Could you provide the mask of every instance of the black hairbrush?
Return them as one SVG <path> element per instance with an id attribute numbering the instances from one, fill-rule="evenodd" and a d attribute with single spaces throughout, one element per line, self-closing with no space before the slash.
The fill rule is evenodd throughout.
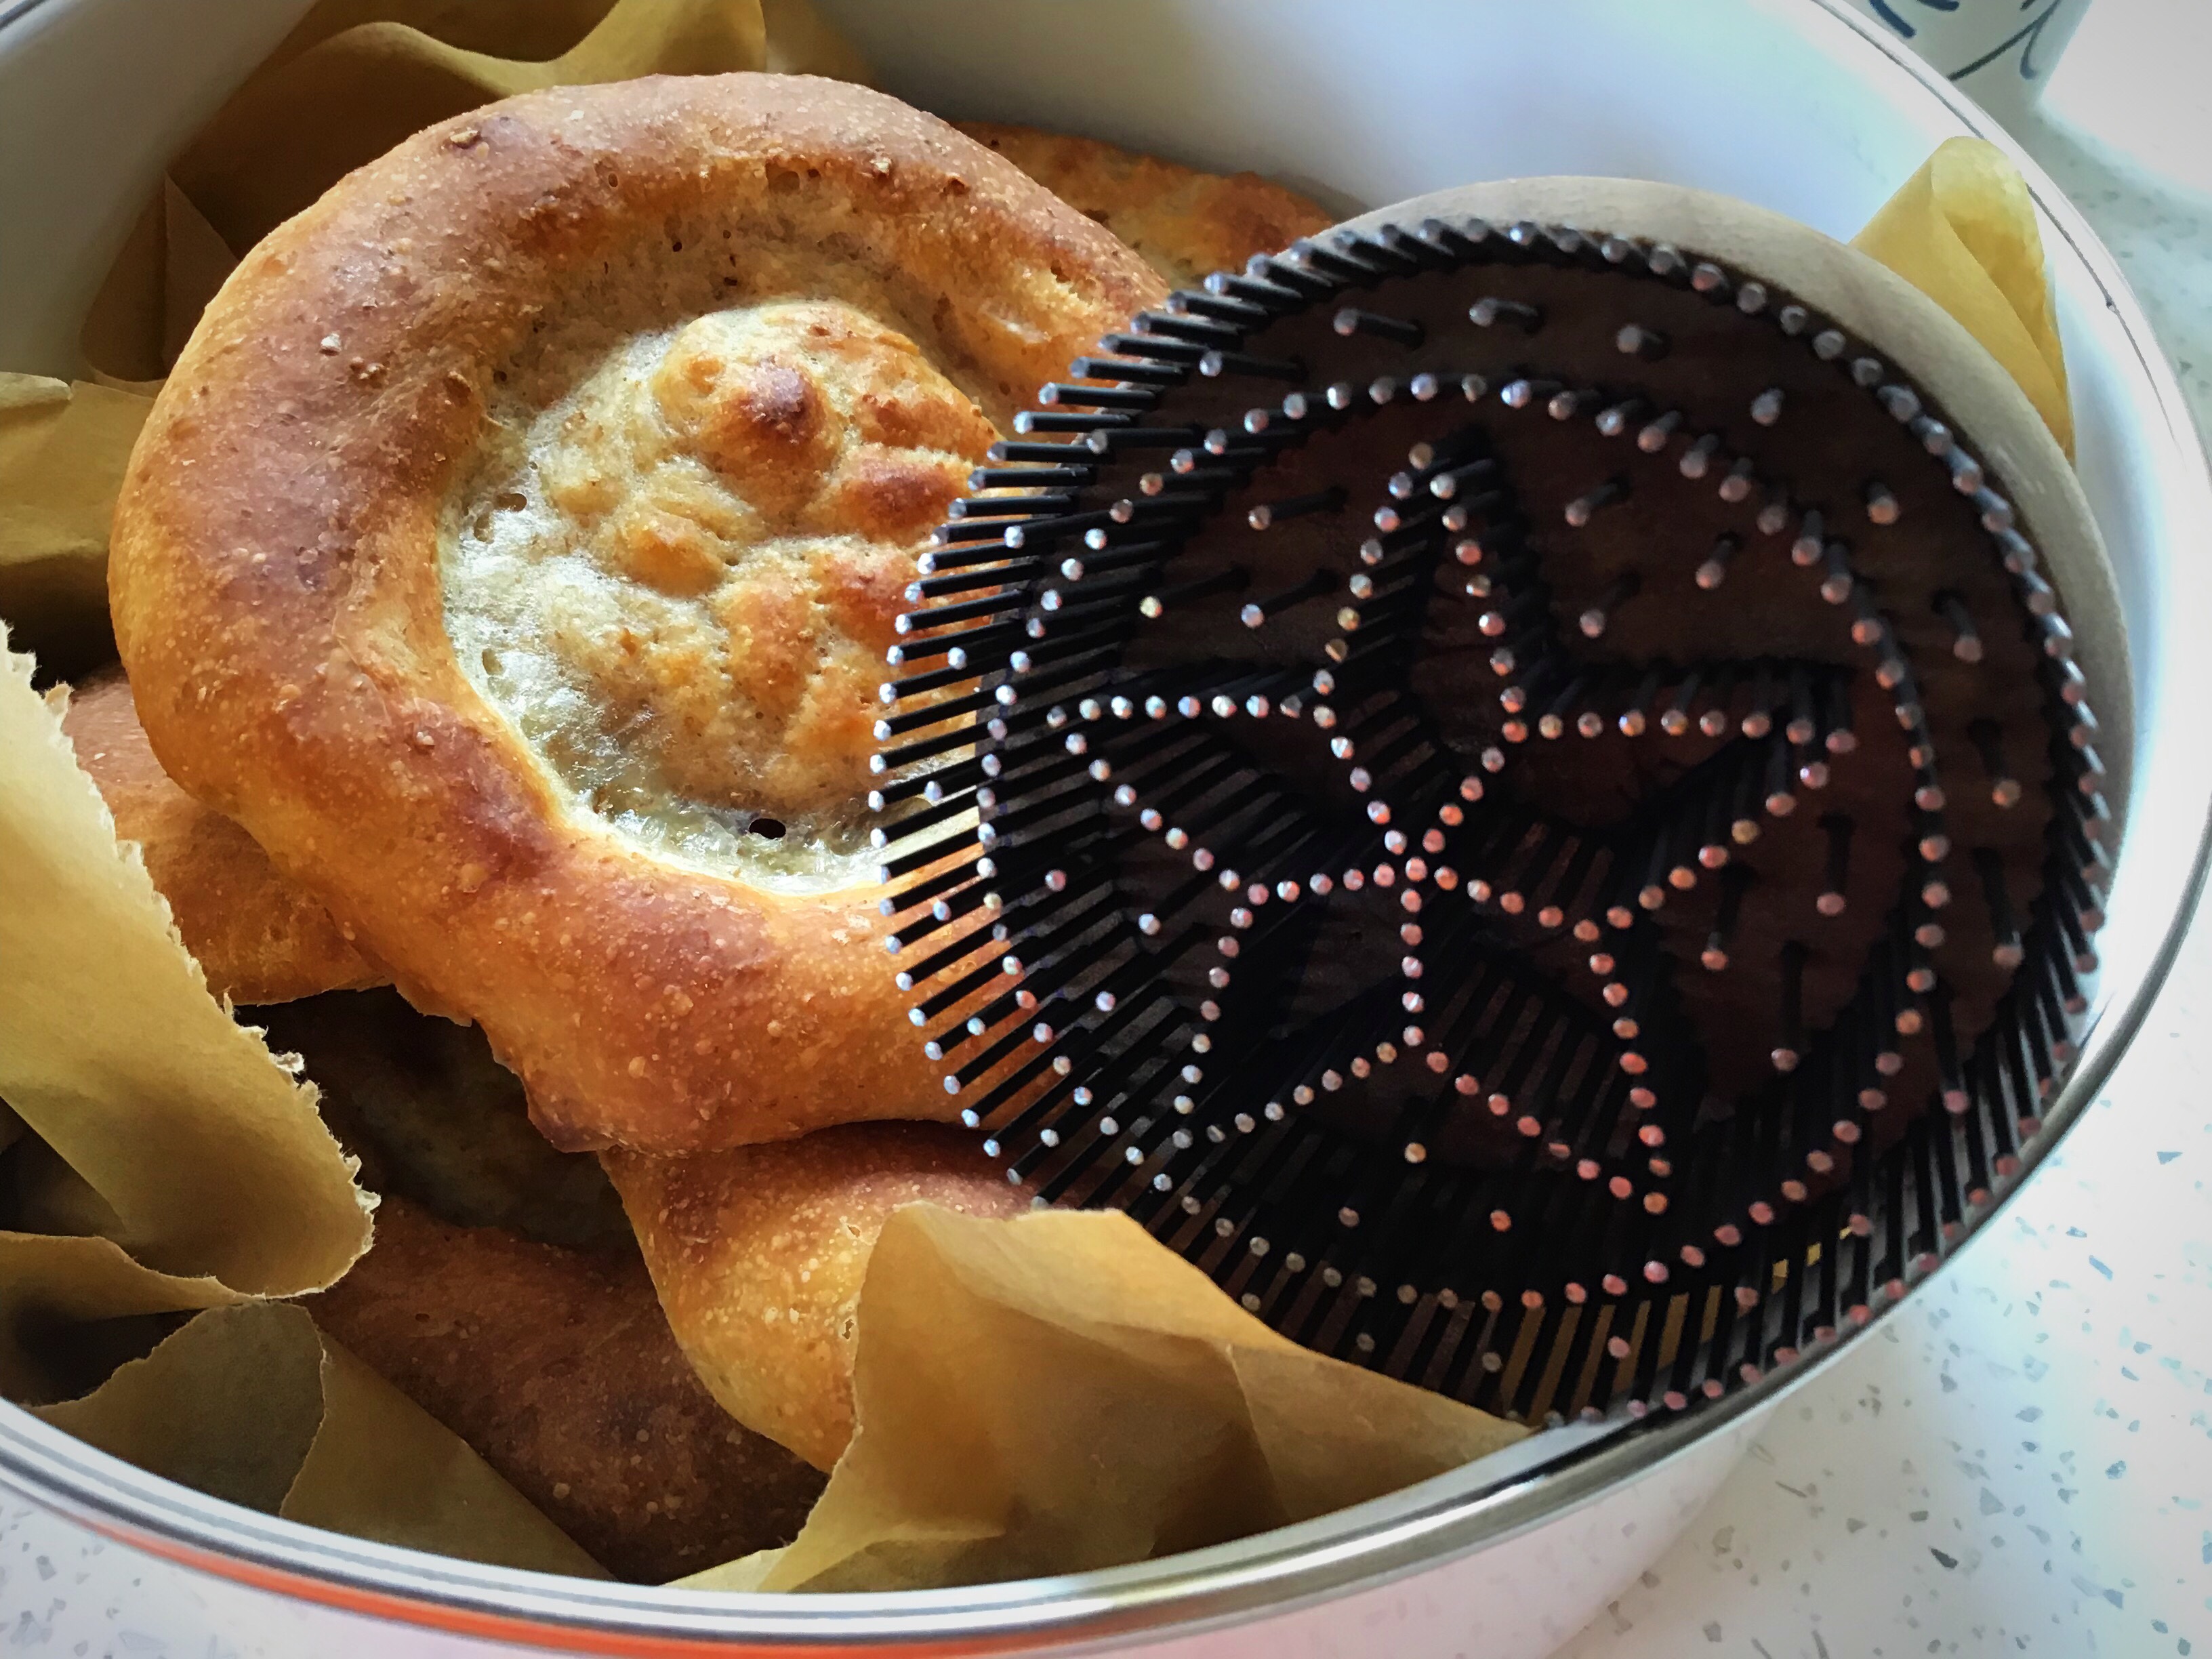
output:
<path id="1" fill-rule="evenodd" d="M 880 732 L 886 908 L 929 1048 L 993 1152 L 1052 1202 L 1121 1206 L 1295 1340 L 1516 1416 L 1717 1396 L 1903 1292 L 2008 1176 L 2071 1050 L 2112 836 L 2097 738 L 2059 588 L 2109 617 L 2100 552 L 2064 461 L 2015 387 L 1934 307 L 1849 250 L 1753 209 L 1655 186 L 1569 179 L 1504 185 L 1412 204 L 1177 295 L 1046 390 L 927 555 Z"/>

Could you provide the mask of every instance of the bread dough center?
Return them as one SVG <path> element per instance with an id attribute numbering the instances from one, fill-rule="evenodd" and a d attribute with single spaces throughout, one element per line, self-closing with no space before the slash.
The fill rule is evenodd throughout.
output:
<path id="1" fill-rule="evenodd" d="M 902 336 L 838 301 L 781 300 L 717 312 L 659 333 L 630 337 L 583 367 L 547 352 L 525 380 L 569 388 L 548 401 L 521 384 L 497 387 L 483 456 L 448 512 L 441 562 L 446 626 L 465 673 L 521 735 L 579 811 L 648 853 L 773 887 L 813 891 L 867 878 L 865 797 L 885 656 L 921 544 L 996 435 L 988 419 Z"/>

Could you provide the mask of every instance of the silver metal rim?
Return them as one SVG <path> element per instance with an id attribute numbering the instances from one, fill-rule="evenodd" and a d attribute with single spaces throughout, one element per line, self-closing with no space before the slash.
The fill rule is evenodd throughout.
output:
<path id="1" fill-rule="evenodd" d="M 1351 1510 L 1209 1550 L 1071 1577 L 903 1595 L 738 1595 L 610 1584 L 490 1567 L 331 1534 L 234 1506 L 137 1470 L 0 1401 L 0 1480 L 39 1503 L 115 1539 L 198 1570 L 293 1597 L 389 1619 L 522 1642 L 546 1638 L 583 1650 L 646 1640 L 725 1647 L 962 1643 L 969 1650 L 1015 1650 L 1173 1628 L 1181 1634 L 1367 1589 L 1474 1552 L 1555 1519 L 1658 1468 L 1802 1385 L 1864 1334 L 1862 1327 L 1761 1383 L 1668 1421 L 1565 1431 L 1545 1439 L 1543 1455 L 1507 1453 Z M 1986 114 L 1907 49 L 1837 0 L 1813 0 L 2014 160 L 2057 234 L 2099 285 L 2148 380 L 2166 432 L 2159 466 L 2178 522 L 2212 523 L 2212 479 L 2185 400 L 2114 259 L 2051 180 Z M 2212 859 L 2212 822 L 2149 836 L 2136 823 L 2130 867 L 2148 872 L 2173 907 L 2141 977 L 2121 995 L 2104 986 L 2079 1060 L 2046 1115 L 2046 1132 L 2025 1157 L 2024 1182 L 2095 1097 L 2145 1018 L 2175 958 Z M 1978 1218 L 1978 1233 L 2018 1189 L 2018 1180 Z"/>

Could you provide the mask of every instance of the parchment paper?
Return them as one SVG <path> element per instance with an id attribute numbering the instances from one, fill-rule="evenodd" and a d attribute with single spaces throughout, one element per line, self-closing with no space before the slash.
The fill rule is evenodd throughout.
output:
<path id="1" fill-rule="evenodd" d="M 2024 391 L 2070 459 L 2074 453 L 2074 428 L 2063 355 L 2033 204 L 2022 178 L 1998 149 L 1984 140 L 1958 137 L 1946 141 L 1871 219 L 1853 243 L 1929 295 L 1981 342 Z"/>
<path id="2" fill-rule="evenodd" d="M 187 1322 L 143 1358 L 125 1364 L 94 1392 L 80 1400 L 35 1408 L 46 1421 L 141 1468 L 255 1510 L 395 1544 L 538 1571 L 604 1578 L 605 1572 L 461 1442 L 315 1328 L 307 1313 L 295 1304 L 258 1301 L 203 1314 Z"/>
<path id="3" fill-rule="evenodd" d="M 172 179 L 165 178 L 153 199 L 147 204 L 92 302 L 80 334 L 80 348 L 95 380 L 118 389 L 152 395 L 173 364 L 203 310 L 237 263 L 235 253 Z"/>
<path id="4" fill-rule="evenodd" d="M 147 1267 L 171 1276 L 214 1279 L 245 1295 L 291 1295 L 329 1283 L 367 1246 L 368 1207 L 315 1109 L 315 1098 L 210 995 L 135 850 L 118 844 L 106 809 L 60 729 L 57 706 L 32 689 L 30 658 L 0 649 L 0 1097 L 99 1194 L 117 1217 L 115 1240 Z"/>
<path id="5" fill-rule="evenodd" d="M 1048 1211 L 994 1221 L 916 1204 L 892 1212 L 872 1253 L 860 1301 L 855 1375 L 856 1436 L 794 1543 L 683 1581 L 692 1587 L 827 1590 L 908 1589 L 1073 1572 L 1202 1547 L 1328 1512 L 1454 1468 L 1516 1440 L 1526 1431 L 1454 1401 L 1299 1348 L 1245 1312 L 1206 1278 L 1121 1213 Z"/>
<path id="6" fill-rule="evenodd" d="M 133 443 L 152 401 L 145 396 L 82 381 L 70 383 L 45 377 L 0 373 L 0 613 L 20 641 L 51 663 L 88 664 L 112 653 L 106 614 L 106 562 L 112 507 Z"/>
<path id="7" fill-rule="evenodd" d="M 49 1230 L 0 1231 L 0 1393 L 26 1403 L 64 1400 L 160 1333 L 161 1316 L 210 1309 L 77 1401 L 44 1407 L 51 1420 L 143 1466 L 229 1495 L 252 1476 L 258 1507 L 362 1535 L 554 1571 L 599 1570 L 452 1435 L 346 1355 L 323 1350 L 304 1311 L 252 1297 L 295 1295 L 331 1283 L 369 1243 L 369 1202 L 316 1111 L 314 1095 L 210 995 L 133 848 L 118 844 L 106 809 L 59 730 L 58 702 L 32 690 L 30 658 L 0 649 L 0 1089 L 20 1126 L 6 1165 L 17 1224 Z"/>
<path id="8" fill-rule="evenodd" d="M 100 1379 L 102 1358 L 116 1336 L 125 1349 L 138 1346 L 138 1329 L 118 1329 L 157 1316 L 230 1305 L 245 1298 L 213 1278 L 166 1275 L 137 1263 L 120 1247 L 106 1238 L 0 1231 L 0 1395 L 20 1403 L 34 1404 L 67 1399 Z"/>
<path id="9" fill-rule="evenodd" d="M 158 380 L 173 361 L 198 313 L 235 259 L 276 223 L 308 205 L 339 177 L 432 122 L 528 89 L 624 79 L 651 73 L 710 73 L 764 69 L 866 80 L 866 63 L 799 0 L 321 0 L 177 159 L 94 301 L 81 343 L 96 373 L 128 384 Z"/>

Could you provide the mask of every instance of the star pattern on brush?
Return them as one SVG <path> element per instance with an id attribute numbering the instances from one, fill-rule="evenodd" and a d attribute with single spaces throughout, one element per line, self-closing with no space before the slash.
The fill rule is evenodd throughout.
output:
<path id="1" fill-rule="evenodd" d="M 988 1146 L 1052 1201 L 1121 1206 L 1293 1338 L 1510 1413 L 1560 1401 L 1685 1404 L 1759 1376 L 1923 1267 L 2006 1170 L 2069 1054 L 2104 868 L 2101 770 L 2065 623 L 2011 506 L 1906 378 L 1784 293 L 1674 247 L 1547 226 L 1426 223 L 1308 241 L 1146 314 L 1045 392 L 927 554 L 905 629 L 946 665 L 885 685 L 880 841 L 918 1025 Z M 1662 1346 L 1634 1335 L 1689 1294 L 1712 1297 L 1705 1340 Z"/>

